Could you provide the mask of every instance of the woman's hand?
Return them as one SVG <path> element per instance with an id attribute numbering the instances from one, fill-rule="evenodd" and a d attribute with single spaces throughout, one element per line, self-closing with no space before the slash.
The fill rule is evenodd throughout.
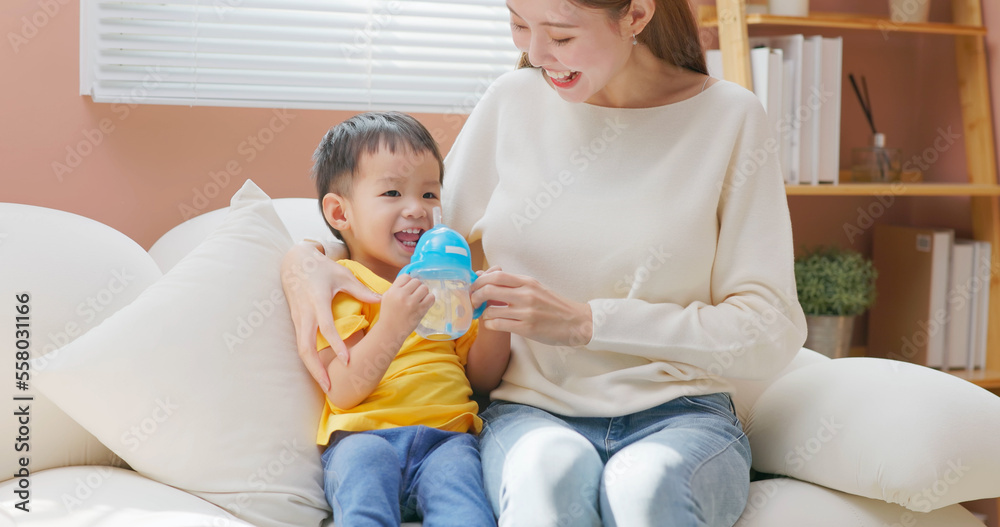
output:
<path id="1" fill-rule="evenodd" d="M 509 332 L 550 345 L 581 346 L 591 341 L 593 329 L 591 308 L 589 304 L 570 301 L 551 291 L 532 278 L 504 272 L 494 267 L 480 276 L 472 285 L 472 303 L 477 306 L 485 302 L 489 303 L 480 319 L 480 324 L 491 330 Z"/>
<path id="2" fill-rule="evenodd" d="M 331 309 L 332 298 L 342 291 L 365 303 L 379 303 L 380 297 L 358 281 L 348 269 L 323 254 L 315 243 L 301 242 L 292 247 L 283 259 L 281 267 L 281 280 L 295 330 L 298 354 L 309 372 L 326 393 L 330 391 L 330 381 L 316 348 L 317 329 L 322 333 L 339 359 L 346 365 L 349 360 L 347 349 L 335 327 Z M 330 255 L 336 257 L 345 255 Z"/>

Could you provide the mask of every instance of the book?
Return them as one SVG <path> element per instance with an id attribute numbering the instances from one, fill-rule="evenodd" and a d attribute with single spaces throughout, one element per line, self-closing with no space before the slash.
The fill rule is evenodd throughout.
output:
<path id="1" fill-rule="evenodd" d="M 989 299 L 992 265 L 991 242 L 977 241 L 976 246 L 975 264 L 976 288 L 975 318 L 973 336 L 973 356 L 969 370 L 976 369 L 985 370 L 986 366 L 988 328 L 989 322 Z"/>
<path id="2" fill-rule="evenodd" d="M 801 103 L 793 117 L 796 124 L 800 129 L 800 147 L 799 182 L 803 184 L 818 184 L 818 170 L 820 122 L 822 117 L 819 91 L 823 40 L 821 36 L 809 36 L 803 40 L 801 65 L 802 71 L 801 90 L 800 99 Z"/>
<path id="3" fill-rule="evenodd" d="M 946 343 L 943 369 L 960 369 L 967 368 L 970 358 L 974 356 L 972 343 L 975 302 L 974 268 L 976 243 L 972 240 L 956 239 L 952 247 L 949 284 L 947 296 L 948 310 L 946 325 Z"/>
<path id="4" fill-rule="evenodd" d="M 786 184 L 798 184 L 800 180 L 800 153 L 801 127 L 797 121 L 798 110 L 801 106 L 802 82 L 802 59 L 804 35 L 791 35 L 763 37 L 751 37 L 749 41 L 750 47 L 768 47 L 782 50 L 783 66 L 782 109 L 779 118 L 778 131 L 779 150 L 782 156 L 780 163 L 787 175 Z"/>
<path id="5" fill-rule="evenodd" d="M 843 77 L 843 37 L 823 38 L 819 92 L 822 99 L 820 114 L 819 145 L 817 168 L 818 182 L 822 184 L 838 184 L 840 169 L 840 143 Z"/>
<path id="6" fill-rule="evenodd" d="M 954 236 L 954 230 L 877 224 L 874 231 L 873 263 L 878 273 L 876 284 L 877 296 L 869 314 L 868 354 L 872 356 L 906 361 L 938 368 L 943 367 L 946 330 L 948 284 L 950 273 L 950 259 Z"/>

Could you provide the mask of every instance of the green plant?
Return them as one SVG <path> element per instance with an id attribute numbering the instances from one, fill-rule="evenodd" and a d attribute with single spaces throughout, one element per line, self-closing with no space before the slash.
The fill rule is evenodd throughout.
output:
<path id="1" fill-rule="evenodd" d="M 876 294 L 875 285 L 877 273 L 871 261 L 865 258 L 859 252 L 832 247 L 820 247 L 814 249 L 795 261 L 795 270 L 798 298 L 806 315 L 854 316 L 862 314 L 874 303 Z"/>

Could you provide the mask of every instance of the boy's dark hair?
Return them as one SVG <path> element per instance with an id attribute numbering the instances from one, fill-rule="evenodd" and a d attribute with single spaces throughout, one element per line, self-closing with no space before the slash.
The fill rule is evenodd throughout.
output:
<path id="1" fill-rule="evenodd" d="M 394 112 L 369 112 L 356 115 L 333 127 L 324 136 L 313 156 L 314 164 L 312 175 L 315 182 L 322 215 L 322 199 L 328 193 L 335 193 L 346 197 L 350 196 L 353 180 L 364 154 L 374 155 L 381 148 L 386 148 L 394 154 L 401 149 L 416 153 L 430 152 L 438 162 L 441 180 L 443 181 L 443 160 L 437 144 L 428 130 L 414 118 L 406 114 Z M 337 238 L 342 240 L 341 233 L 328 224 L 331 230 Z"/>

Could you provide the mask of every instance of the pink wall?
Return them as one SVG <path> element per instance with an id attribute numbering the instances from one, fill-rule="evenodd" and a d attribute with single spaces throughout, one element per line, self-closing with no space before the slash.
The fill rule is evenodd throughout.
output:
<path id="1" fill-rule="evenodd" d="M 0 53 L 4 81 L 0 85 L 0 201 L 26 203 L 70 211 L 107 223 L 148 248 L 161 234 L 184 219 L 186 212 L 221 208 L 245 178 L 251 178 L 273 197 L 314 195 L 308 175 L 312 150 L 326 129 L 348 116 L 350 112 L 290 110 L 276 121 L 273 110 L 143 105 L 127 110 L 93 102 L 78 93 L 79 2 L 50 1 L 61 9 L 53 15 L 45 14 L 37 0 L 6 0 L 0 8 L 0 27 L 6 35 Z M 952 39 L 946 37 L 847 31 L 819 33 L 845 36 L 845 70 L 867 75 L 877 119 L 893 144 L 904 149 L 904 159 L 932 147 L 940 129 L 961 129 Z M 870 230 L 851 241 L 843 227 L 865 221 L 860 210 L 878 209 L 875 198 L 829 198 L 791 197 L 797 244 L 836 243 L 868 252 Z M 894 202 L 880 220 L 932 222 L 968 232 L 968 215 L 962 198 L 901 198 Z M 850 148 L 866 141 L 868 132 L 854 94 L 846 86 L 843 94 L 842 161 L 846 166 Z M 960 141 L 940 154 L 926 177 L 937 181 L 962 181 L 965 176 L 964 146 Z M 812 10 L 887 14 L 886 2 L 863 0 L 812 0 Z M 438 114 L 418 115 L 448 150 L 458 130 L 453 120 Z M 990 50 L 995 51 L 1000 40 L 1000 8 L 986 0 Z M 950 20 L 950 5 L 940 0 L 933 3 L 932 20 Z M 1000 53 L 992 53 L 994 97 L 1000 96 Z M 248 145 L 254 135 L 270 141 L 259 151 Z M 24 18 L 45 22 L 35 33 L 25 27 Z M 57 175 L 53 164 L 76 165 L 71 172 Z M 10 35 L 24 35 L 28 42 L 12 43 Z M 220 190 L 212 176 L 225 183 Z M 225 182 L 227 166 L 233 173 Z"/>
<path id="2" fill-rule="evenodd" d="M 79 95 L 79 1 L 48 0 L 61 8 L 53 17 L 46 14 L 36 0 L 5 0 L 0 8 L 0 32 L 32 36 L 15 46 L 8 35 L 0 46 L 3 81 L 0 85 L 0 167 L 0 201 L 18 202 L 70 211 L 101 221 L 127 234 L 147 249 L 162 234 L 191 214 L 223 207 L 246 178 L 251 178 L 272 197 L 315 196 L 308 176 L 312 152 L 327 129 L 355 112 L 350 112 L 254 109 L 206 107 L 95 104 L 88 97 Z M 463 120 L 434 114 L 417 116 L 435 135 L 445 150 L 449 149 Z M 24 26 L 23 17 L 45 21 L 35 34 Z M 53 167 L 54 162 L 70 168 L 68 173 Z M 249 140 L 257 136 L 257 148 Z"/>

